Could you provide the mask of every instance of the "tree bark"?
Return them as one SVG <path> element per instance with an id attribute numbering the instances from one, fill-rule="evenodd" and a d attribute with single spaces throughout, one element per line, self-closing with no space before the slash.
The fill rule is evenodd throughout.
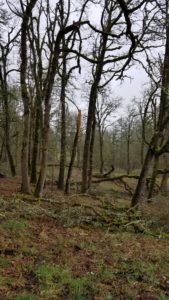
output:
<path id="1" fill-rule="evenodd" d="M 72 150 L 71 158 L 67 176 L 65 188 L 65 193 L 68 194 L 70 193 L 70 185 L 71 179 L 73 168 L 74 162 L 75 160 L 77 147 L 78 141 L 80 134 L 81 118 L 81 111 L 79 110 L 77 118 L 77 127 L 75 136 Z"/>
<path id="2" fill-rule="evenodd" d="M 6 147 L 8 158 L 10 168 L 11 172 L 11 175 L 14 177 L 16 175 L 16 171 L 13 156 L 11 151 L 10 138 L 10 116 L 9 111 L 8 96 L 8 92 L 7 89 L 5 93 L 4 92 L 4 97 L 5 113 L 5 137 Z"/>
<path id="3" fill-rule="evenodd" d="M 140 161 L 141 167 L 142 167 L 144 160 L 144 150 L 145 146 L 144 143 L 144 139 L 142 136 L 141 140 L 141 144 L 140 155 Z"/>
<path id="4" fill-rule="evenodd" d="M 95 128 L 96 122 L 95 118 L 93 123 L 92 130 L 92 134 L 90 146 L 90 150 L 89 165 L 88 181 L 88 189 L 90 189 L 92 182 L 93 165 L 93 152 L 95 137 Z"/>
<path id="5" fill-rule="evenodd" d="M 133 207 L 137 205 L 140 200 L 141 196 L 143 190 L 145 185 L 146 179 L 149 169 L 150 165 L 154 155 L 150 148 L 149 148 L 147 152 L 143 166 L 141 172 L 137 185 L 135 192 L 133 196 L 131 206 Z"/>
<path id="6" fill-rule="evenodd" d="M 30 120 L 29 137 L 29 143 L 28 152 L 29 150 L 28 159 L 28 172 L 30 177 L 31 173 L 31 168 L 32 152 L 32 145 L 33 139 L 32 139 L 34 128 L 34 123 L 35 115 L 34 117 L 35 113 L 34 110 L 33 97 L 30 91 L 29 91 L 30 107 Z M 29 89 L 31 89 L 30 86 Z"/>
<path id="7" fill-rule="evenodd" d="M 37 183 L 35 190 L 35 193 L 34 193 L 36 197 L 42 197 L 44 185 L 45 184 L 46 172 L 47 159 L 48 147 L 49 130 L 50 114 L 50 104 L 47 102 L 45 109 L 44 122 L 43 128 L 42 131 L 42 154 L 40 167 L 40 171 Z M 49 99 L 46 100 L 49 101 Z"/>
<path id="8" fill-rule="evenodd" d="M 129 121 L 128 129 L 127 138 L 127 173 L 129 176 L 130 172 L 130 134 L 131 136 L 130 130 L 131 132 L 130 123 L 130 119 Z"/>
<path id="9" fill-rule="evenodd" d="M 80 148 L 81 144 L 81 140 L 79 140 L 77 148 L 77 168 L 80 168 L 81 164 L 81 146 Z"/>
<path id="10" fill-rule="evenodd" d="M 162 193 L 166 194 L 169 190 L 168 181 L 169 175 L 167 172 L 163 174 L 161 182 L 160 189 L 161 193 L 164 194 Z M 165 168 L 169 167 L 168 166 L 168 160 L 167 153 L 164 157 Z"/>
<path id="11" fill-rule="evenodd" d="M 9 101 L 9 97 L 7 81 L 7 72 L 6 67 L 7 59 L 2 50 L 2 55 L 3 73 L 0 65 L 0 79 L 2 92 L 4 111 L 5 119 L 4 126 L 4 130 L 5 144 L 8 157 L 9 164 L 10 168 L 11 174 L 13 177 L 16 175 L 16 171 L 13 157 L 11 149 L 10 138 L 10 120 Z"/>
<path id="12" fill-rule="evenodd" d="M 4 135 L 2 142 L 0 150 L 0 163 L 2 160 L 3 154 L 5 143 L 5 137 Z"/>
<path id="13" fill-rule="evenodd" d="M 104 165 L 103 150 L 103 137 L 100 126 L 99 127 L 99 137 L 100 151 L 100 174 L 103 174 L 104 169 Z"/>
<path id="14" fill-rule="evenodd" d="M 169 175 L 166 173 L 164 174 L 163 174 L 160 188 L 161 193 L 165 193 L 164 194 L 168 192 L 169 191 L 168 182 Z"/>
<path id="15" fill-rule="evenodd" d="M 60 98 L 61 106 L 61 138 L 60 157 L 60 164 L 58 182 L 58 188 L 62 190 L 64 189 L 64 182 L 65 172 L 66 154 L 66 107 L 65 103 L 66 97 L 66 86 L 67 82 L 66 75 L 66 57 L 64 54 L 63 61 L 63 65 L 61 83 L 61 94 Z"/>
<path id="16" fill-rule="evenodd" d="M 147 198 L 150 199 L 152 198 L 155 185 L 156 181 L 156 178 L 158 170 L 159 156 L 155 155 L 154 158 L 154 163 L 152 176 L 151 180 L 150 185 L 148 196 Z"/>
<path id="17" fill-rule="evenodd" d="M 35 125 L 33 139 L 32 157 L 31 164 L 31 177 L 30 181 L 35 184 L 37 181 L 37 165 L 38 153 L 39 137 L 40 125 L 40 121 L 42 117 L 41 108 L 41 102 L 37 96 L 35 102 L 36 110 Z"/>
<path id="18" fill-rule="evenodd" d="M 23 121 L 23 135 L 22 142 L 21 163 L 21 175 L 22 179 L 21 188 L 21 192 L 26 193 L 30 193 L 29 178 L 28 162 L 29 156 L 29 140 L 30 120 L 30 116 L 29 97 L 27 89 L 27 85 L 26 80 L 27 74 L 27 32 L 29 20 L 33 9 L 37 1 L 38 0 L 31 0 L 30 2 L 23 13 L 23 17 L 21 27 L 21 45 L 20 49 L 21 65 L 20 79 L 21 87 L 21 93 L 24 106 Z"/>
<path id="19" fill-rule="evenodd" d="M 82 193 L 86 192 L 88 188 L 88 181 L 89 163 L 90 151 L 90 147 L 92 132 L 92 128 L 95 117 L 95 113 L 96 103 L 98 91 L 98 86 L 101 78 L 103 67 L 103 63 L 105 55 L 106 49 L 107 39 L 108 39 L 107 35 L 104 35 L 103 38 L 101 46 L 101 53 L 99 57 L 99 62 L 96 68 L 95 75 L 93 83 L 91 87 L 89 102 L 88 113 L 87 123 L 85 139 L 83 155 L 83 159 L 82 180 L 82 185 L 81 189 Z"/>

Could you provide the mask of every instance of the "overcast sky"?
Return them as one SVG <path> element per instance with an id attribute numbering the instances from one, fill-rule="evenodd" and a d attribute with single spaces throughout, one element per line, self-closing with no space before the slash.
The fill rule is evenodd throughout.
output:
<path id="1" fill-rule="evenodd" d="M 138 66 L 132 67 L 128 72 L 124 73 L 133 79 L 130 79 L 132 80 L 125 78 L 123 82 L 114 80 L 110 83 L 111 88 L 114 96 L 116 97 L 118 96 L 123 98 L 122 108 L 120 109 L 120 113 L 124 113 L 125 109 L 134 97 L 139 98 L 140 98 L 145 87 L 144 84 L 148 83 L 148 79 L 146 75 L 144 70 L 139 66 L 137 65 Z M 90 6 L 89 5 L 89 9 L 83 19 L 88 19 L 93 24 L 97 27 L 99 28 L 101 10 L 99 5 L 94 6 L 96 7 Z M 88 76 L 86 78 L 90 77 L 91 70 L 88 63 L 86 63 L 85 69 L 83 72 L 83 67 L 82 68 L 82 75 L 78 74 L 77 77 L 76 81 L 79 86 L 81 81 L 82 86 L 86 85 L 86 88 L 89 89 L 89 88 L 88 84 L 84 84 L 83 77 L 84 74 Z M 87 110 L 87 104 L 85 100 L 80 94 L 82 92 L 76 92 L 74 89 L 74 99 L 78 104 L 80 108 L 85 111 Z M 51 1 L 51 3 L 56 3 L 56 1 L 52 0 Z M 15 3 L 17 2 L 14 0 L 14 4 Z M 15 80 L 18 77 L 16 76 Z M 83 63 L 82 61 L 82 67 Z M 75 19 L 76 21 L 76 16 Z"/>

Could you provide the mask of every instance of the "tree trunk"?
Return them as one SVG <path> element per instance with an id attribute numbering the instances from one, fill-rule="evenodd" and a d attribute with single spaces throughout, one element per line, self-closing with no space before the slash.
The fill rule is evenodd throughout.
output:
<path id="1" fill-rule="evenodd" d="M 5 143 L 5 137 L 3 137 L 3 138 L 0 150 L 0 163 L 2 160 L 3 154 Z"/>
<path id="2" fill-rule="evenodd" d="M 81 140 L 79 140 L 77 148 L 77 168 L 80 168 L 81 164 L 81 150 L 80 143 L 81 145 Z"/>
<path id="3" fill-rule="evenodd" d="M 100 173 L 102 176 L 104 169 L 104 165 L 103 150 L 103 135 L 101 131 L 101 128 L 99 128 L 99 137 L 100 151 Z"/>
<path id="4" fill-rule="evenodd" d="M 160 189 L 161 193 L 162 193 L 166 194 L 169 190 L 168 181 L 168 177 L 169 177 L 167 172 L 163 174 L 161 182 Z M 169 162 L 168 164 L 168 159 L 167 155 L 168 154 L 164 155 L 164 158 L 165 168 L 168 168 Z"/>
<path id="5" fill-rule="evenodd" d="M 95 118 L 93 123 L 92 130 L 92 134 L 90 146 L 90 150 L 89 165 L 88 181 L 88 189 L 90 189 L 92 181 L 93 165 L 93 150 L 94 146 L 95 134 L 95 127 L 96 123 Z"/>
<path id="6" fill-rule="evenodd" d="M 40 121 L 42 116 L 41 109 L 41 101 L 36 98 L 36 116 L 34 132 L 33 141 L 32 155 L 31 168 L 31 178 L 30 182 L 35 184 L 37 181 L 37 165 L 38 153 L 39 137 Z"/>
<path id="7" fill-rule="evenodd" d="M 88 115 L 87 122 L 86 134 L 85 139 L 83 155 L 83 160 L 82 179 L 82 193 L 84 193 L 87 191 L 88 187 L 88 177 L 89 165 L 90 147 L 92 131 L 93 121 L 95 117 L 95 109 L 97 94 L 97 88 L 98 82 L 97 84 L 96 79 L 92 86 L 91 91 L 89 103 Z M 99 78 L 99 80 L 98 83 L 100 80 Z"/>
<path id="8" fill-rule="evenodd" d="M 23 137 L 22 142 L 21 163 L 21 175 L 22 179 L 21 188 L 21 192 L 25 193 L 29 193 L 30 192 L 29 181 L 28 163 L 29 155 L 29 138 L 30 120 L 30 116 L 29 97 L 27 88 L 27 84 L 26 80 L 27 76 L 27 33 L 28 25 L 31 14 L 32 11 L 37 1 L 38 0 L 31 0 L 27 5 L 24 13 L 23 16 L 21 27 L 21 45 L 20 49 L 21 65 L 20 77 L 21 89 L 21 93 L 24 106 L 23 123 Z"/>
<path id="9" fill-rule="evenodd" d="M 10 168 L 12 177 L 13 175 L 13 178 L 16 174 L 16 171 L 13 158 L 10 148 L 9 144 L 6 144 L 6 146 L 8 157 Z"/>
<path id="10" fill-rule="evenodd" d="M 64 57 L 63 60 L 62 81 L 61 79 L 61 94 L 60 98 L 61 106 L 61 139 L 60 158 L 60 165 L 58 181 L 58 188 L 62 190 L 64 189 L 64 180 L 65 172 L 66 154 L 66 105 L 65 107 L 66 87 L 66 57 Z"/>
<path id="11" fill-rule="evenodd" d="M 8 158 L 10 168 L 11 172 L 11 175 L 14 177 L 16 175 L 16 171 L 14 163 L 14 161 L 11 150 L 10 141 L 10 118 L 9 114 L 8 97 L 7 92 L 6 90 L 6 95 L 4 95 L 5 112 L 5 135 L 6 147 Z"/>
<path id="12" fill-rule="evenodd" d="M 65 188 L 65 193 L 68 194 L 70 193 L 70 185 L 71 179 L 73 168 L 74 162 L 75 160 L 77 147 L 78 141 L 80 134 L 81 118 L 81 112 L 79 109 L 77 120 L 77 127 L 75 136 L 72 150 L 71 158 L 69 167 L 67 177 Z"/>
<path id="13" fill-rule="evenodd" d="M 16 175 L 16 171 L 14 161 L 11 150 L 10 137 L 10 119 L 9 102 L 9 98 L 7 81 L 6 64 L 6 58 L 2 55 L 3 73 L 0 65 L 0 79 L 2 92 L 4 111 L 5 119 L 4 130 L 5 144 L 8 157 L 9 164 L 10 168 L 11 174 L 13 177 Z"/>
<path id="14" fill-rule="evenodd" d="M 131 174 L 130 173 L 130 138 L 128 135 L 127 142 L 127 175 Z"/>
<path id="15" fill-rule="evenodd" d="M 83 155 L 83 159 L 82 180 L 82 185 L 81 189 L 82 193 L 86 192 L 88 188 L 88 183 L 89 163 L 90 151 L 90 147 L 92 132 L 92 128 L 95 117 L 95 113 L 96 103 L 98 91 L 98 86 L 101 79 L 102 72 L 103 68 L 103 64 L 106 48 L 106 47 L 108 36 L 104 34 L 99 57 L 98 61 L 99 60 L 100 61 L 96 68 L 93 84 L 92 83 L 89 101 L 88 114 L 86 132 L 84 147 Z"/>
<path id="16" fill-rule="evenodd" d="M 129 176 L 130 172 L 130 166 L 131 168 L 130 163 L 130 147 L 131 133 L 131 122 L 129 117 L 128 131 L 127 134 L 127 173 Z"/>
<path id="17" fill-rule="evenodd" d="M 22 178 L 21 191 L 23 193 L 29 193 L 29 170 L 28 166 L 29 152 L 29 137 L 28 139 L 29 133 L 29 115 L 24 114 L 24 127 L 23 134 L 22 145 L 21 162 L 21 174 Z"/>
<path id="18" fill-rule="evenodd" d="M 121 123 L 120 134 L 120 144 L 119 155 L 119 159 L 120 163 L 119 161 L 119 166 L 122 170 L 123 168 L 123 150 L 122 152 L 123 148 L 123 134 L 122 129 L 122 125 Z"/>
<path id="19" fill-rule="evenodd" d="M 147 152 L 143 166 L 141 172 L 137 185 L 135 192 L 133 196 L 131 206 L 133 207 L 137 205 L 140 200 L 141 196 L 143 190 L 145 185 L 146 177 L 148 173 L 150 166 L 152 160 L 154 155 L 150 148 L 149 148 Z"/>
<path id="20" fill-rule="evenodd" d="M 30 96 L 30 122 L 29 137 L 29 143 L 28 152 L 29 150 L 28 159 L 28 167 L 29 177 L 31 174 L 31 165 L 32 155 L 31 157 L 32 151 L 32 141 L 33 143 L 32 139 L 34 128 L 34 109 L 32 101 L 32 96 Z"/>
<path id="21" fill-rule="evenodd" d="M 29 180 L 29 171 L 28 167 L 29 151 L 29 110 L 24 109 L 24 122 L 23 126 L 24 126 L 23 132 L 22 143 L 21 162 L 21 177 L 22 175 L 21 191 L 23 193 L 30 193 Z"/>
<path id="22" fill-rule="evenodd" d="M 112 161 L 113 165 L 115 165 L 116 157 L 116 143 L 115 145 L 116 141 L 116 135 L 113 131 L 112 142 Z"/>
<path id="23" fill-rule="evenodd" d="M 155 186 L 157 173 L 159 161 L 159 156 L 155 155 L 154 158 L 154 163 L 152 176 L 151 180 L 150 185 L 148 196 L 147 198 L 150 199 L 152 198 L 154 189 Z"/>
<path id="24" fill-rule="evenodd" d="M 166 194 L 169 190 L 168 181 L 169 176 L 166 172 L 165 174 L 163 174 L 160 188 L 161 193 L 162 193 Z"/>
<path id="25" fill-rule="evenodd" d="M 142 136 L 141 140 L 141 144 L 140 155 L 140 163 L 142 167 L 144 160 L 144 139 Z"/>
<path id="26" fill-rule="evenodd" d="M 35 193 L 34 193 L 36 197 L 42 197 L 43 191 L 44 186 L 46 177 L 46 171 L 47 159 L 48 147 L 49 129 L 50 111 L 50 109 L 49 98 L 46 104 L 45 110 L 44 123 L 42 131 L 42 149 L 41 164 L 40 171 L 37 184 L 35 189 Z"/>

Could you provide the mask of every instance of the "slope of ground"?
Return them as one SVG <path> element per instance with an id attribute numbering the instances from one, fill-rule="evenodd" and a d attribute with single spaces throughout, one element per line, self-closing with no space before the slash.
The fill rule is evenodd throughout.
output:
<path id="1" fill-rule="evenodd" d="M 116 199 L 115 195 L 104 191 L 103 195 L 90 197 L 84 195 L 64 197 L 60 192 L 45 192 L 50 198 L 37 200 L 30 196 L 25 196 L 18 193 L 18 182 L 4 179 L 0 184 L 1 193 L 0 206 L 0 299 L 15 300 L 50 300 L 54 299 L 81 300 L 141 299 L 146 300 L 156 299 L 163 300 L 169 299 L 169 244 L 168 219 L 169 205 L 166 198 L 157 200 L 153 203 L 142 205 L 138 212 L 130 212 L 128 200 L 120 198 Z"/>

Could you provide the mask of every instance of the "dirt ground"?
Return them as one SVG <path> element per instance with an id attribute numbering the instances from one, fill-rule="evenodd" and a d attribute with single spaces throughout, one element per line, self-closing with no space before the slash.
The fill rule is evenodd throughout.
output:
<path id="1" fill-rule="evenodd" d="M 143 203 L 137 211 L 133 213 L 130 209 L 130 195 L 121 187 L 106 183 L 95 187 L 92 195 L 78 195 L 73 192 L 69 197 L 57 191 L 55 187 L 47 183 L 44 198 L 39 200 L 30 195 L 26 196 L 19 193 L 20 181 L 11 179 L 0 179 L 0 299 L 15 300 L 35 300 L 39 299 L 50 300 L 54 299 L 81 300 L 141 299 L 146 300 L 156 299 L 163 300 L 169 299 L 169 203 L 168 198 L 159 196 L 151 203 Z"/>

